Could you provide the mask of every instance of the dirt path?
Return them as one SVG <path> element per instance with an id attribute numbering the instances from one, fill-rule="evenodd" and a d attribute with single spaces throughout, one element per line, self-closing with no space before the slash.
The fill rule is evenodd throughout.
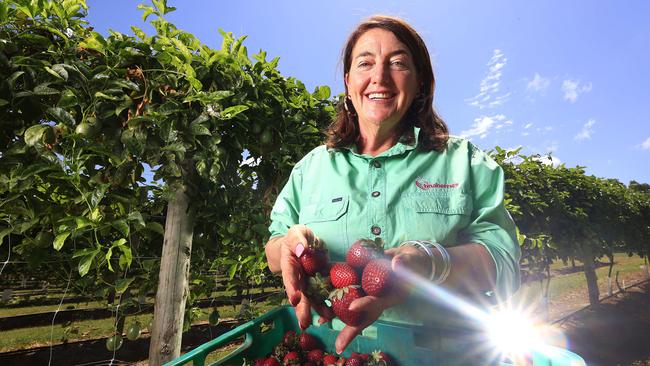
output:
<path id="1" fill-rule="evenodd" d="M 568 318 L 562 324 L 562 328 L 570 342 L 569 348 L 584 358 L 589 366 L 650 366 L 650 282 L 646 282 L 640 286 L 628 288 L 625 293 L 621 293 L 603 301 L 600 305 L 583 310 Z"/>

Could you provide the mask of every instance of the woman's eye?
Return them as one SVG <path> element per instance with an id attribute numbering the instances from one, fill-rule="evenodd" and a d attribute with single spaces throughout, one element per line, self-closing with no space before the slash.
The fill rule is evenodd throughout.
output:
<path id="1" fill-rule="evenodd" d="M 357 66 L 361 68 L 367 67 L 371 64 L 370 63 L 366 61 L 363 61 L 359 62 Z"/>
<path id="2" fill-rule="evenodd" d="M 391 60 L 391 65 L 398 67 L 403 68 L 407 67 L 407 65 L 404 61 L 400 60 L 393 60 L 392 62 Z"/>

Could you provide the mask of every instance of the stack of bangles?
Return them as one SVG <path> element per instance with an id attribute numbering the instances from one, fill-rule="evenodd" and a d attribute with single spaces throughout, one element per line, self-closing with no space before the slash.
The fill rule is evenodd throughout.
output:
<path id="1" fill-rule="evenodd" d="M 448 278 L 451 268 L 451 263 L 449 253 L 441 244 L 424 240 L 409 240 L 411 241 L 406 241 L 400 244 L 400 246 L 409 245 L 416 247 L 426 253 L 429 257 L 431 261 L 431 272 L 429 278 L 434 284 L 441 284 Z M 435 248 L 440 254 L 439 256 L 435 255 L 433 249 Z"/>

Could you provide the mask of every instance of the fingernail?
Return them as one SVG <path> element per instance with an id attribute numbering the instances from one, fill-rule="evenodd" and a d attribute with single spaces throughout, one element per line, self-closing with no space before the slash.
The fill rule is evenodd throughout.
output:
<path id="1" fill-rule="evenodd" d="M 321 325 L 327 323 L 328 321 L 327 319 L 321 316 L 322 317 L 319 317 L 318 321 L 319 325 Z"/>
<path id="2" fill-rule="evenodd" d="M 297 257 L 301 257 L 301 256 L 304 252 L 305 248 L 300 242 L 296 247 L 295 250 L 295 254 Z"/>

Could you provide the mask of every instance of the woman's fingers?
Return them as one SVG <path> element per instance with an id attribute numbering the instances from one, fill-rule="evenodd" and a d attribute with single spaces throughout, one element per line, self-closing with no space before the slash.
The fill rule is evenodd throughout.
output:
<path id="1" fill-rule="evenodd" d="M 300 327 L 303 331 L 309 327 L 312 323 L 311 308 L 311 303 L 307 296 L 303 295 L 299 303 L 295 306 L 295 310 L 298 321 Z"/>
<path id="2" fill-rule="evenodd" d="M 340 332 L 336 339 L 335 344 L 335 349 L 337 354 L 342 354 L 353 339 L 363 331 L 367 325 L 367 324 L 357 326 L 345 326 Z"/>

